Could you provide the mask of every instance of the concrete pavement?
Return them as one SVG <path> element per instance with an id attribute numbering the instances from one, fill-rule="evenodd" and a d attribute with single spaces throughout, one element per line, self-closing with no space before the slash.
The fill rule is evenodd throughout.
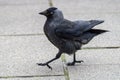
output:
<path id="1" fill-rule="evenodd" d="M 120 5 L 120 1 L 118 0 L 84 0 L 50 0 L 0 0 L 0 55 L 0 80 L 120 80 L 120 32 L 120 17 L 120 10 L 119 12 Z M 36 63 L 43 62 L 45 62 L 52 58 L 56 55 L 57 51 L 57 50 L 47 39 L 43 32 L 43 26 L 46 19 L 44 16 L 40 16 L 38 13 L 51 6 L 51 5 L 55 6 L 62 10 L 66 19 L 75 20 L 81 19 L 85 20 L 94 19 L 102 19 L 106 22 L 102 24 L 95 27 L 96 28 L 105 29 L 111 31 L 109 32 L 96 37 L 88 44 L 84 46 L 83 46 L 82 50 L 78 51 L 77 54 L 77 59 L 80 60 L 84 60 L 84 63 L 78 64 L 75 65 L 77 66 L 66 66 L 66 63 L 72 61 L 72 56 L 64 55 L 62 55 L 61 59 L 57 60 L 50 64 L 53 68 L 52 72 L 51 70 L 50 70 L 46 67 L 37 66 Z"/>

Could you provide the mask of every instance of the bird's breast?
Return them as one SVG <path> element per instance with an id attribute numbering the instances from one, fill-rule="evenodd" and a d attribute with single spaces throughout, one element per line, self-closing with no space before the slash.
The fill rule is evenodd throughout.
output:
<path id="1" fill-rule="evenodd" d="M 62 42 L 62 40 L 58 37 L 56 35 L 54 29 L 55 31 L 55 27 L 49 26 L 45 26 L 44 28 L 44 32 L 50 42 L 55 46 L 59 48 L 62 46 L 60 45 Z"/>

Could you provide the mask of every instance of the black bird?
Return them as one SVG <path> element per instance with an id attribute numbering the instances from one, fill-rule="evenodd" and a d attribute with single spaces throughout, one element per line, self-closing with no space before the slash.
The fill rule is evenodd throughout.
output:
<path id="1" fill-rule="evenodd" d="M 44 32 L 50 42 L 59 49 L 59 51 L 55 57 L 56 58 L 54 58 L 49 61 L 45 63 L 38 63 L 38 65 L 42 66 L 46 66 L 51 69 L 53 68 L 48 64 L 55 60 L 59 58 L 60 58 L 61 54 L 64 53 L 69 54 L 69 55 L 73 54 L 73 61 L 72 63 L 68 63 L 68 65 L 75 65 L 75 63 L 79 63 L 83 62 L 82 60 L 78 61 L 76 60 L 76 56 L 75 52 L 78 50 L 80 50 L 82 45 L 86 44 L 94 37 L 102 33 L 107 32 L 106 30 L 95 29 L 91 29 L 95 26 L 104 22 L 103 20 L 94 20 L 84 21 L 80 20 L 76 21 L 72 21 L 65 19 L 61 11 L 55 7 L 51 7 L 44 11 L 40 13 L 38 13 L 47 17 L 47 19 L 44 26 Z"/>

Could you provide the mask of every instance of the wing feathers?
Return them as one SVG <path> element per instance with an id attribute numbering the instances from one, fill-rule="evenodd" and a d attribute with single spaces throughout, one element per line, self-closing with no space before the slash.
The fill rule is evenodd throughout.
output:
<path id="1" fill-rule="evenodd" d="M 56 35 L 62 38 L 67 39 L 74 39 L 76 37 L 81 37 L 79 36 L 83 35 L 84 32 L 91 31 L 90 33 L 93 32 L 93 33 L 96 32 L 96 33 L 102 31 L 100 30 L 101 31 L 97 30 L 92 30 L 90 29 L 97 25 L 104 22 L 103 20 L 97 20 L 83 21 L 75 21 L 74 23 L 70 21 L 66 20 L 68 21 L 64 21 L 63 23 L 60 23 L 62 24 L 58 26 L 55 30 Z M 66 25 L 66 22 L 69 23 L 71 23 Z"/>

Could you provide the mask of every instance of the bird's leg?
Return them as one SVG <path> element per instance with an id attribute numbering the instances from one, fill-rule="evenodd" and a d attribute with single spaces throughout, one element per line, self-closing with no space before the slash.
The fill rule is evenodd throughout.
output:
<path id="1" fill-rule="evenodd" d="M 50 69 L 52 70 L 52 67 L 48 64 L 55 60 L 59 58 L 60 58 L 60 57 L 62 53 L 63 52 L 58 52 L 58 53 L 55 58 L 52 59 L 45 63 L 36 63 L 40 66 L 46 66 Z"/>
<path id="2" fill-rule="evenodd" d="M 68 66 L 72 66 L 76 64 L 74 63 L 78 63 L 85 62 L 83 60 L 77 61 L 76 58 L 76 54 L 74 52 L 73 58 L 73 62 L 67 64 Z"/>

